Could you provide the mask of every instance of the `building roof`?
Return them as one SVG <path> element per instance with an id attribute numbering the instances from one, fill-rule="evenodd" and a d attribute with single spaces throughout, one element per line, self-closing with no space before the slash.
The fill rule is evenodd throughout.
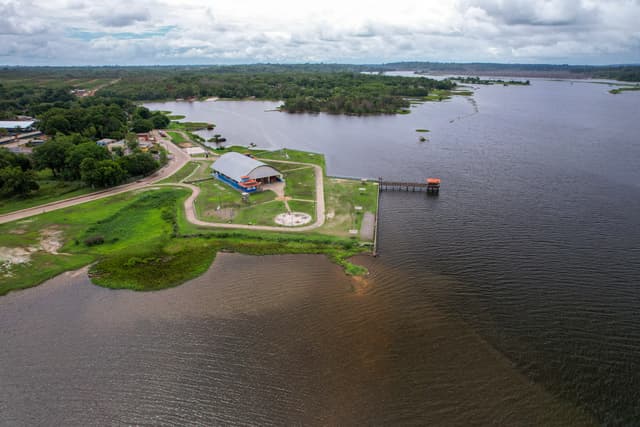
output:
<path id="1" fill-rule="evenodd" d="M 31 120 L 29 121 L 0 121 L 0 128 L 11 129 L 27 128 L 32 127 L 35 122 L 35 121 Z"/>
<path id="2" fill-rule="evenodd" d="M 280 172 L 274 168 L 262 162 L 239 153 L 231 152 L 223 155 L 210 167 L 214 170 L 238 182 L 242 181 L 242 177 L 249 177 L 253 179 L 263 178 L 273 176 L 281 176 Z"/>
<path id="3" fill-rule="evenodd" d="M 189 148 L 185 148 L 185 150 L 189 155 L 204 154 L 207 152 L 202 148 L 200 147 L 187 147 Z"/>

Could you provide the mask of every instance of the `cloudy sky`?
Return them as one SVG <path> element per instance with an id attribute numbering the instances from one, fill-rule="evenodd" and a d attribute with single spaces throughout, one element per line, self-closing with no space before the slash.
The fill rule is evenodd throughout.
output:
<path id="1" fill-rule="evenodd" d="M 30 65 L 177 64 L 219 64 L 269 62 L 290 63 L 313 62 L 376 63 L 406 60 L 594 64 L 640 63 L 640 0 L 396 0 L 392 1 L 360 0 L 321 0 L 313 3 L 302 0 L 123 0 L 0 0 L 0 64 Z"/>

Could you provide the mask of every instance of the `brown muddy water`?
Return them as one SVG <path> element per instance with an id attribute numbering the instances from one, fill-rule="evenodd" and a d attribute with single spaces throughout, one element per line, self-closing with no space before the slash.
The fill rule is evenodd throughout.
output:
<path id="1" fill-rule="evenodd" d="M 583 425 L 591 422 L 570 404 L 557 399 L 522 375 L 508 359 L 477 335 L 464 321 L 444 308 L 442 291 L 439 298 L 416 298 L 416 290 L 430 284 L 442 290 L 451 284 L 443 277 L 423 277 L 417 282 L 370 257 L 357 258 L 372 270 L 367 279 L 351 279 L 322 256 L 276 256 L 254 257 L 221 253 L 206 274 L 178 288 L 149 293 L 102 289 L 89 283 L 85 269 L 61 275 L 39 287 L 0 298 L 0 360 L 0 423 L 4 425 L 203 425 L 229 424 L 256 425 L 307 424 L 311 425 L 418 424 L 461 425 Z"/>

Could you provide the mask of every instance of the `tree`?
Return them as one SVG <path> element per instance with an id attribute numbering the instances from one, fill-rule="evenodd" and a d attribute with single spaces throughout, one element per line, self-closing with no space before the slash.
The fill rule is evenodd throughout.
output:
<path id="1" fill-rule="evenodd" d="M 11 152 L 3 148 L 0 148 L 0 168 L 11 166 L 18 166 L 24 171 L 32 169 L 32 165 L 31 161 L 28 157 L 24 155 Z"/>
<path id="2" fill-rule="evenodd" d="M 65 166 L 66 158 L 68 152 L 73 146 L 73 144 L 64 139 L 62 140 L 52 140 L 45 143 L 35 149 L 33 153 L 33 158 L 37 168 L 40 169 L 51 168 L 53 175 L 57 177 L 63 170 Z"/>
<path id="3" fill-rule="evenodd" d="M 148 108 L 141 106 L 137 107 L 134 113 L 134 116 L 136 116 L 142 119 L 147 119 L 151 118 L 152 114 Z"/>
<path id="4" fill-rule="evenodd" d="M 115 160 L 106 160 L 98 161 L 89 157 L 88 159 L 83 160 L 80 167 L 82 180 L 92 187 L 108 187 L 118 185 L 126 179 L 126 173 Z"/>
<path id="5" fill-rule="evenodd" d="M 132 125 L 132 130 L 137 133 L 148 132 L 153 129 L 153 123 L 150 119 L 146 119 L 137 118 L 133 120 Z"/>
<path id="6" fill-rule="evenodd" d="M 169 125 L 170 121 L 170 119 L 165 115 L 161 113 L 154 113 L 152 117 L 151 116 L 151 120 L 153 124 L 153 128 L 157 129 L 161 129 L 165 128 Z"/>
<path id="7" fill-rule="evenodd" d="M 142 176 L 147 175 L 157 169 L 159 165 L 157 161 L 148 153 L 138 152 L 118 159 L 118 164 L 127 172 L 129 176 Z"/>
<path id="8" fill-rule="evenodd" d="M 19 166 L 11 166 L 0 169 L 0 194 L 3 196 L 9 196 L 14 195 L 25 196 L 32 191 L 38 190 L 39 186 L 35 179 L 35 175 L 32 170 L 24 171 Z"/>
<path id="9" fill-rule="evenodd" d="M 62 133 L 64 134 L 69 133 L 72 129 L 70 121 L 62 114 L 58 114 L 46 119 L 43 123 L 43 130 L 45 134 L 50 135 L 54 135 L 58 133 Z"/>
<path id="10" fill-rule="evenodd" d="M 105 160 L 110 158 L 110 154 L 107 148 L 100 146 L 93 142 L 87 142 L 71 147 L 67 153 L 65 163 L 64 175 L 66 179 L 76 180 L 81 178 L 81 172 L 80 167 L 81 163 L 84 159 L 91 158 L 98 160 Z"/>

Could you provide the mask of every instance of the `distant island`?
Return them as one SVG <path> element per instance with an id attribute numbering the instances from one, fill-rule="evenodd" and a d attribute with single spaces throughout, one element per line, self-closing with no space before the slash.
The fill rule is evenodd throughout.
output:
<path id="1" fill-rule="evenodd" d="M 396 62 L 377 66 L 377 70 L 381 72 L 390 71 L 410 71 L 428 75 L 457 75 L 474 76 L 519 77 L 524 78 L 529 77 L 575 79 L 605 79 L 629 82 L 640 82 L 640 65 L 636 64 L 630 65 L 606 65 L 602 66 L 555 64 L 512 64 L 490 63 L 449 63 L 427 62 Z"/>
<path id="2" fill-rule="evenodd" d="M 449 80 L 462 83 L 470 84 L 489 85 L 493 85 L 495 84 L 508 86 L 509 85 L 521 85 L 526 86 L 530 85 L 530 80 L 510 80 L 506 81 L 501 79 L 482 79 L 479 77 L 470 77 L 472 76 L 465 77 L 459 76 L 449 78 Z"/>

